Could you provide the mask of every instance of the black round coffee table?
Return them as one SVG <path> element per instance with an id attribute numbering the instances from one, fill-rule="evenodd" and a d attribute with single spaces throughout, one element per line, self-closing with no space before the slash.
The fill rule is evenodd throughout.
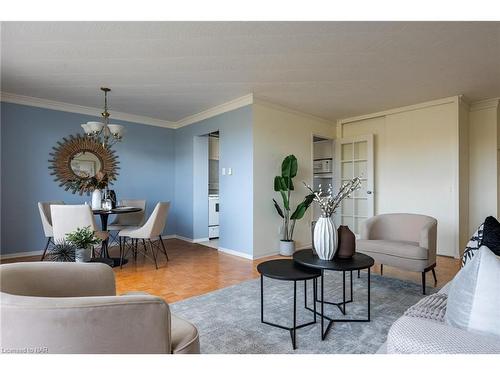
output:
<path id="1" fill-rule="evenodd" d="M 371 279 L 370 269 L 374 264 L 374 259 L 366 254 L 359 253 L 355 253 L 353 257 L 348 259 L 342 259 L 322 260 L 310 249 L 298 251 L 294 253 L 293 260 L 303 266 L 312 268 L 320 271 L 321 288 L 320 289 L 321 299 L 314 298 L 314 309 L 312 310 L 306 305 L 306 309 L 312 311 L 316 311 L 316 302 L 320 302 L 321 306 L 321 312 L 317 314 L 321 315 L 321 325 L 322 339 L 325 338 L 334 322 L 370 322 L 370 277 Z M 329 317 L 324 314 L 324 304 L 329 304 L 338 307 L 342 314 L 346 316 L 346 304 L 353 302 L 353 292 L 352 271 L 359 270 L 367 269 L 368 278 L 367 303 L 367 318 L 361 319 L 336 319 Z M 326 270 L 331 271 L 338 271 L 343 273 L 343 297 L 342 302 L 329 302 L 324 300 L 324 273 Z M 350 299 L 346 301 L 346 272 L 350 272 Z M 328 325 L 324 331 L 324 319 L 329 321 Z M 316 278 L 314 284 L 318 283 Z M 317 291 L 317 286 L 314 287 Z"/>
<path id="2" fill-rule="evenodd" d="M 261 286 L 261 322 L 271 326 L 287 330 L 290 332 L 293 349 L 296 349 L 296 330 L 316 323 L 316 317 L 315 302 L 313 307 L 314 320 L 310 322 L 298 325 L 296 321 L 297 289 L 297 281 L 304 281 L 304 288 L 305 294 L 304 301 L 304 305 L 307 309 L 307 280 L 316 279 L 321 276 L 321 271 L 317 269 L 304 267 L 289 259 L 280 259 L 276 260 L 272 260 L 261 263 L 256 267 L 260 274 Z M 294 282 L 294 288 L 293 327 L 287 327 L 264 320 L 264 276 L 274 279 Z M 316 283 L 313 283 L 314 290 L 312 299 L 317 300 L 316 290 Z"/>
<path id="3" fill-rule="evenodd" d="M 114 214 L 121 214 L 132 213 L 142 211 L 142 208 L 134 207 L 118 207 L 108 210 L 100 209 L 96 209 L 92 210 L 94 215 L 99 215 L 101 220 L 101 231 L 105 232 L 107 231 L 108 221 L 109 215 Z M 100 256 L 97 258 L 92 258 L 91 262 L 105 263 L 112 267 L 116 267 L 120 265 L 120 257 L 110 257 L 108 251 L 109 239 L 107 239 L 102 241 L 102 244 Z M 121 264 L 125 264 L 129 261 L 127 259 L 123 259 Z"/>

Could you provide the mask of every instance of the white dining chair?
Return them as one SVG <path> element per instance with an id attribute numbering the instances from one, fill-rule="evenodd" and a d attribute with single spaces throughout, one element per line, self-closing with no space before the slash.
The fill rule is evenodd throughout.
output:
<path id="1" fill-rule="evenodd" d="M 157 257 L 160 250 L 166 256 L 167 262 L 169 259 L 161 234 L 165 228 L 170 206 L 170 202 L 159 202 L 148 219 L 145 224 L 139 227 L 123 229 L 118 233 L 119 237 L 125 237 L 125 242 L 120 247 L 120 267 L 122 267 L 123 261 L 129 250 L 133 251 L 135 259 L 138 251 L 137 240 L 140 239 L 149 242 L 150 247 L 156 269 L 158 269 Z M 144 255 L 148 257 L 146 244 L 144 246 Z M 132 243 L 130 246 L 127 246 L 126 239 L 130 239 Z"/>
<path id="2" fill-rule="evenodd" d="M 49 201 L 45 202 L 38 202 L 38 207 L 41 220 L 45 237 L 48 238 L 42 255 L 40 260 L 43 261 L 45 257 L 47 251 L 51 243 L 54 244 L 53 237 L 53 231 L 51 214 L 50 207 L 52 205 L 64 205 L 64 201 Z"/>
<path id="3" fill-rule="evenodd" d="M 90 227 L 96 237 L 104 241 L 109 238 L 109 233 L 106 231 L 102 231 L 98 230 L 93 213 L 89 205 L 50 205 L 53 227 L 53 237 L 54 241 L 65 241 L 66 235 L 80 228 Z"/>
<path id="4" fill-rule="evenodd" d="M 139 227 L 143 225 L 145 221 L 146 204 L 146 200 L 123 199 L 119 202 L 121 202 L 121 206 L 141 208 L 141 211 L 130 213 L 116 215 L 115 219 L 108 226 L 108 231 L 111 232 L 118 232 L 124 229 L 135 227 Z M 113 243 L 118 238 L 119 243 L 121 244 L 121 237 L 118 236 L 118 233 L 112 234 L 110 233 L 110 243 Z M 143 239 L 143 245 L 145 245 Z"/>

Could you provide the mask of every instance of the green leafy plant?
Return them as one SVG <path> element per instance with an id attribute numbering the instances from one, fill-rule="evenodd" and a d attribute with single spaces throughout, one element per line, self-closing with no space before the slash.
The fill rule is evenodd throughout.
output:
<path id="1" fill-rule="evenodd" d="M 74 231 L 66 235 L 66 240 L 78 248 L 82 249 L 86 249 L 93 245 L 97 245 L 100 241 L 96 236 L 95 238 L 94 231 L 88 226 L 84 228 L 78 228 Z"/>
<path id="2" fill-rule="evenodd" d="M 59 262 L 74 262 L 75 258 L 76 246 L 73 244 L 68 242 L 64 241 L 57 241 L 53 247 L 48 254 L 47 258 L 52 261 Z"/>
<path id="3" fill-rule="evenodd" d="M 296 221 L 302 218 L 310 205 L 313 202 L 314 194 L 307 195 L 303 201 L 297 205 L 297 206 L 291 214 L 290 203 L 291 191 L 294 191 L 293 178 L 297 175 L 298 167 L 297 158 L 293 155 L 289 155 L 282 161 L 281 171 L 281 175 L 274 178 L 274 191 L 280 193 L 283 204 L 282 208 L 274 198 L 273 201 L 277 212 L 283 220 L 283 241 L 292 241 Z"/>
<path id="4" fill-rule="evenodd" d="M 108 187 L 109 181 L 108 175 L 102 171 L 98 171 L 95 176 L 87 177 L 79 177 L 72 180 L 68 182 L 68 189 L 72 189 L 74 192 L 79 190 L 80 195 L 85 191 L 89 192 L 97 189 L 102 190 Z"/>

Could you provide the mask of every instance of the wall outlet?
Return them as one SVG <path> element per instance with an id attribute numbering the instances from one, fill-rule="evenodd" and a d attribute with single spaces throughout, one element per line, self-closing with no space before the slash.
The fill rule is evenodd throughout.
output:
<path id="1" fill-rule="evenodd" d="M 228 175 L 232 175 L 232 168 L 228 168 L 227 173 Z"/>
<path id="2" fill-rule="evenodd" d="M 226 168 L 222 168 L 222 175 L 226 175 Z"/>

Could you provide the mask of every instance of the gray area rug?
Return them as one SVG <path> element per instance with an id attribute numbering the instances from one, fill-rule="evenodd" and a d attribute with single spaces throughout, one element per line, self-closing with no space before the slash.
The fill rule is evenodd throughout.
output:
<path id="1" fill-rule="evenodd" d="M 422 298 L 421 286 L 413 283 L 371 274 L 371 322 L 335 322 L 326 338 L 323 342 L 320 335 L 320 322 L 318 317 L 317 323 L 297 330 L 297 349 L 293 350 L 289 332 L 260 323 L 260 280 L 256 279 L 200 296 L 181 301 L 171 305 L 172 311 L 196 325 L 199 331 L 202 353 L 230 354 L 235 353 L 275 354 L 286 353 L 374 353 L 386 339 L 387 333 L 392 323 L 402 315 L 406 309 Z M 292 326 L 293 318 L 293 282 L 264 278 L 264 320 L 286 326 Z M 347 314 L 344 318 L 365 318 L 367 310 L 367 272 L 361 272 L 361 279 L 354 271 L 353 280 L 354 302 L 347 304 Z M 342 297 L 342 272 L 325 272 L 325 301 L 339 301 Z M 313 313 L 304 309 L 304 282 L 297 282 L 297 325 L 313 320 Z M 325 304 L 325 312 L 330 316 L 342 318 L 339 308 Z M 312 282 L 308 281 L 308 303 L 312 308 Z M 349 299 L 349 273 L 346 273 L 346 294 Z M 428 294 L 433 292 L 433 288 L 428 288 Z"/>

